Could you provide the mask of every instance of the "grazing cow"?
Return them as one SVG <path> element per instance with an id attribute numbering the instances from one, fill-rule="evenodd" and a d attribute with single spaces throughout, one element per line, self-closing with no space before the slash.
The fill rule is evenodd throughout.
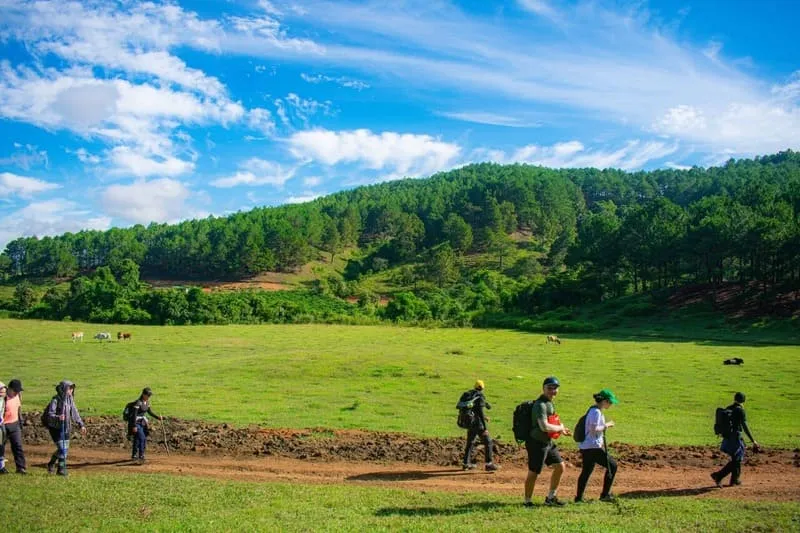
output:
<path id="1" fill-rule="evenodd" d="M 556 343 L 560 345 L 561 341 L 558 336 L 554 335 L 548 335 L 546 338 L 546 342 L 547 344 L 552 343 Z"/>
<path id="2" fill-rule="evenodd" d="M 118 332 L 117 335 L 117 339 L 120 340 L 130 340 L 132 335 L 130 334 L 132 333 L 124 332 Z"/>
<path id="3" fill-rule="evenodd" d="M 111 341 L 111 334 L 108 332 L 100 332 L 93 337 L 99 341 L 107 340 Z"/>
<path id="4" fill-rule="evenodd" d="M 76 332 L 72 332 L 72 342 L 75 342 L 76 340 L 83 341 L 84 334 L 81 330 Z"/>
<path id="5" fill-rule="evenodd" d="M 723 365 L 743 365 L 744 362 L 742 358 L 735 357 L 737 358 L 733 358 L 727 359 L 723 361 Z"/>

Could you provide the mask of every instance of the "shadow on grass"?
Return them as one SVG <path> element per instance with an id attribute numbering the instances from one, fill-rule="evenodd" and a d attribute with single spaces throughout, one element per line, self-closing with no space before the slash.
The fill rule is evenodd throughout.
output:
<path id="1" fill-rule="evenodd" d="M 484 472 L 466 471 L 460 469 L 430 470 L 396 471 L 390 472 L 374 472 L 350 476 L 346 478 L 349 481 L 405 481 L 424 480 L 438 477 L 453 476 L 473 476 Z M 485 473 L 489 475 L 492 473 Z"/>
<path id="2" fill-rule="evenodd" d="M 514 506 L 521 507 L 519 504 L 514 504 L 492 501 L 476 502 L 449 507 L 387 507 L 376 510 L 375 516 L 412 516 L 416 517 L 427 516 L 449 516 L 483 511 L 487 511 Z"/>
<path id="3" fill-rule="evenodd" d="M 632 491 L 620 494 L 619 497 L 626 499 L 643 499 L 665 497 L 695 496 L 718 490 L 716 487 L 702 487 L 700 488 L 690 488 L 682 489 L 678 488 L 666 489 L 642 490 Z"/>

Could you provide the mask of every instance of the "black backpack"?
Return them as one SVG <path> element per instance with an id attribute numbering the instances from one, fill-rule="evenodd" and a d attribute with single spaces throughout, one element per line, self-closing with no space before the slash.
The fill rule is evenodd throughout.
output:
<path id="1" fill-rule="evenodd" d="M 128 422 L 134 419 L 135 413 L 135 408 L 136 400 L 127 404 L 126 405 L 123 411 L 122 416 L 123 421 Z"/>
<path id="2" fill-rule="evenodd" d="M 54 427 L 53 421 L 51 419 L 49 415 L 49 408 L 52 403 L 58 397 L 54 397 L 47 403 L 42 411 L 40 419 L 41 423 L 43 427 L 48 428 Z"/>
<path id="3" fill-rule="evenodd" d="M 714 433 L 725 438 L 731 437 L 734 433 L 733 413 L 731 409 L 718 407 L 715 413 Z"/>
<path id="4" fill-rule="evenodd" d="M 532 429 L 532 408 L 535 401 L 531 400 L 527 400 L 519 404 L 515 409 L 513 415 L 513 432 L 515 440 L 519 443 L 522 443 L 530 439 L 530 434 Z"/>
<path id="5" fill-rule="evenodd" d="M 573 438 L 575 442 L 581 443 L 585 440 L 586 436 L 586 428 L 585 426 L 586 418 L 590 410 L 598 407 L 594 406 L 591 406 L 584 415 L 579 418 L 576 424 L 575 428 L 573 432 Z"/>
<path id="6" fill-rule="evenodd" d="M 463 393 L 461 396 L 459 401 L 456 406 L 459 411 L 457 421 L 457 426 L 468 430 L 475 425 L 476 417 L 474 410 L 474 401 L 478 394 L 477 390 L 472 389 Z"/>

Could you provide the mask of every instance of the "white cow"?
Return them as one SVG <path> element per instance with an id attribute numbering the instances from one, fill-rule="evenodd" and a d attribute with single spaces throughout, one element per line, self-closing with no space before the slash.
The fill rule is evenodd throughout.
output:
<path id="1" fill-rule="evenodd" d="M 76 332 L 72 332 L 72 342 L 75 342 L 76 340 L 83 341 L 84 334 L 81 330 Z"/>
<path id="2" fill-rule="evenodd" d="M 111 341 L 111 334 L 108 332 L 100 332 L 93 337 L 99 341 L 107 340 Z"/>

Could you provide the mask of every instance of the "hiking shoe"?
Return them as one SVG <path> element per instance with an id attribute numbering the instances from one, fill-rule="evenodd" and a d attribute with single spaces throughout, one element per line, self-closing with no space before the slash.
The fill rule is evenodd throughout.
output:
<path id="1" fill-rule="evenodd" d="M 611 494 L 606 494 L 608 495 L 602 495 L 599 499 L 600 501 L 605 502 L 614 502 L 618 499 L 615 495 Z"/>
<path id="2" fill-rule="evenodd" d="M 20 475 L 27 475 L 27 471 L 24 469 L 19 469 L 15 471 L 17 472 L 16 473 Z"/>
<path id="3" fill-rule="evenodd" d="M 544 501 L 544 504 L 548 506 L 556 506 L 560 507 L 566 505 L 566 503 L 560 500 L 555 496 L 553 497 L 546 497 Z"/>
<path id="4" fill-rule="evenodd" d="M 731 480 L 729 486 L 737 486 L 742 484 L 743 483 L 739 480 Z"/>
<path id="5" fill-rule="evenodd" d="M 68 477 L 68 474 L 66 469 L 58 469 L 56 473 L 56 475 L 66 477 Z"/>
<path id="6" fill-rule="evenodd" d="M 49 474 L 54 474 L 55 472 L 55 464 L 54 462 L 50 462 L 47 466 L 47 470 Z"/>
<path id="7" fill-rule="evenodd" d="M 473 463 L 466 463 L 462 465 L 462 469 L 465 470 L 470 470 L 475 469 L 477 465 Z"/>
<path id="8" fill-rule="evenodd" d="M 527 508 L 531 508 L 535 506 L 534 505 L 532 501 L 525 501 L 523 504 L 523 506 Z"/>
<path id="9" fill-rule="evenodd" d="M 0 469 L 0 475 L 4 474 L 8 474 L 10 472 L 4 467 Z"/>
<path id="10" fill-rule="evenodd" d="M 582 498 L 577 498 L 577 496 L 574 500 L 574 503 L 576 504 L 580 504 L 587 503 L 585 502 L 587 501 Z"/>
<path id="11" fill-rule="evenodd" d="M 487 463 L 485 466 L 485 470 L 489 472 L 493 472 L 498 470 L 500 469 L 499 465 L 497 465 L 494 463 Z"/>
<path id="12" fill-rule="evenodd" d="M 722 488 L 722 484 L 721 479 L 716 473 L 711 473 L 710 476 L 714 482 L 716 487 L 718 488 Z"/>

